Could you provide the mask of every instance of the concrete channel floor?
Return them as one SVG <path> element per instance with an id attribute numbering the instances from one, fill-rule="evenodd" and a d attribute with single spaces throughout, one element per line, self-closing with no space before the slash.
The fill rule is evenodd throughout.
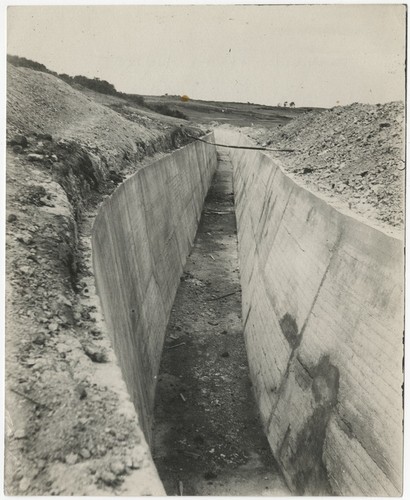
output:
<path id="1" fill-rule="evenodd" d="M 153 444 L 153 457 L 168 495 L 233 496 L 285 496 L 290 494 L 273 458 L 261 425 L 250 381 L 241 321 L 241 299 L 238 264 L 237 243 L 232 181 L 232 166 L 226 151 L 218 150 L 218 168 L 207 197 L 193 248 L 186 264 L 169 322 L 159 374 L 154 415 Z"/>

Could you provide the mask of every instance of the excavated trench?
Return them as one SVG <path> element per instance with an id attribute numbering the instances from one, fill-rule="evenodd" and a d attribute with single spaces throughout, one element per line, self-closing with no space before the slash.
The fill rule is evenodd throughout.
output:
<path id="1" fill-rule="evenodd" d="M 218 166 L 207 197 L 193 248 L 185 266 L 168 325 L 158 381 L 154 414 L 153 447 L 154 460 L 168 495 L 280 495 L 289 494 L 271 453 L 268 441 L 263 432 L 250 381 L 241 318 L 241 301 L 232 179 L 232 166 L 226 153 L 218 150 Z"/>
<path id="2" fill-rule="evenodd" d="M 339 211 L 292 180 L 271 157 L 240 148 L 219 151 L 218 162 L 215 147 L 198 140 L 143 169 L 123 183 L 101 207 L 93 228 L 93 265 L 102 308 L 121 370 L 167 493 L 171 495 L 286 495 L 290 492 L 304 495 L 399 496 L 402 486 L 402 421 L 403 241 Z M 235 131 L 216 130 L 217 143 L 245 146 L 250 142 Z M 204 138 L 215 143 L 213 133 Z M 233 205 L 233 184 L 235 191 L 235 211 Z"/>

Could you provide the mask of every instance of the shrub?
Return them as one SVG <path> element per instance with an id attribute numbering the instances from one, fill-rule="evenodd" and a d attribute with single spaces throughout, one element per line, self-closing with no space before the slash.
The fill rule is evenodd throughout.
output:
<path id="1" fill-rule="evenodd" d="M 40 63 L 31 60 L 24 57 L 22 57 L 11 55 L 7 55 L 7 62 L 8 62 L 15 66 L 26 67 L 34 70 L 43 72 L 56 75 L 56 73 L 51 71 L 46 68 L 46 66 Z"/>
<path id="2" fill-rule="evenodd" d="M 156 104 L 154 103 L 149 103 L 151 104 L 146 104 L 147 107 L 152 110 L 158 113 L 169 116 L 186 120 L 188 120 L 188 119 L 187 115 L 186 115 L 177 109 L 175 108 L 171 108 L 169 105 L 161 103 Z"/>
<path id="3" fill-rule="evenodd" d="M 120 92 L 117 92 L 117 95 L 129 101 L 137 104 L 144 107 L 145 103 L 143 96 L 136 94 L 128 94 Z"/>
<path id="4" fill-rule="evenodd" d="M 78 88 L 78 85 L 85 87 L 100 93 L 121 97 L 129 101 L 140 105 L 144 105 L 144 99 L 142 96 L 135 94 L 128 94 L 119 92 L 115 89 L 114 85 L 105 80 L 101 80 L 98 78 L 89 78 L 82 75 L 79 75 L 72 77 L 67 74 L 59 74 L 50 70 L 44 65 L 35 61 L 22 57 L 11 55 L 7 55 L 7 61 L 11 64 L 18 67 L 26 67 L 38 71 L 54 75 L 75 88 Z"/>

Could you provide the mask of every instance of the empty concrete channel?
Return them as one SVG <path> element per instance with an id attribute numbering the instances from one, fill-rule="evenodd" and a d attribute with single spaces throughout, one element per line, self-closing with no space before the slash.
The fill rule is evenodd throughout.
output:
<path id="1" fill-rule="evenodd" d="M 288 491 L 271 453 L 268 441 L 263 431 L 251 386 L 241 319 L 241 298 L 232 177 L 232 167 L 228 153 L 221 148 L 218 152 L 218 166 L 204 205 L 204 209 L 192 251 L 186 263 L 168 325 L 158 382 L 154 415 L 153 454 L 160 476 L 169 495 L 281 495 Z"/>
<path id="2" fill-rule="evenodd" d="M 276 161 L 258 151 L 222 148 L 216 153 L 214 133 L 203 138 L 212 144 L 196 141 L 134 174 L 100 208 L 93 230 L 93 259 L 96 283 L 109 333 L 132 400 L 165 490 L 168 495 L 254 495 L 319 494 L 373 496 L 399 495 L 401 490 L 402 439 L 401 424 L 403 297 L 403 241 L 336 210 L 287 176 Z M 217 129 L 215 142 L 250 146 L 249 141 L 238 133 Z"/>

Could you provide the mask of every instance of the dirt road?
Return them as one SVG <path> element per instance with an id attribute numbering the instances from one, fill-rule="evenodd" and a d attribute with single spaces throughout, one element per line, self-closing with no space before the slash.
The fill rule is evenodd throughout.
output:
<path id="1" fill-rule="evenodd" d="M 219 151 L 218 169 L 207 198 L 193 249 L 188 259 L 178 292 L 168 327 L 158 384 L 155 415 L 154 442 L 154 458 L 168 495 L 285 495 L 289 494 L 273 458 L 261 427 L 249 377 L 241 320 L 241 299 L 238 266 L 236 228 L 232 188 L 232 167 L 224 151 Z"/>

